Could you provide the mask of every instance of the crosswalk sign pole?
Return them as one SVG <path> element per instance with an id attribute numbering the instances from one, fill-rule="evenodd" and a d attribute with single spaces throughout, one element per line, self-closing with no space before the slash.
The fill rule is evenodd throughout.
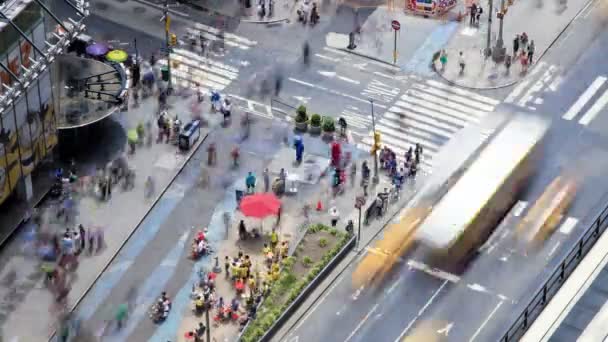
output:
<path id="1" fill-rule="evenodd" d="M 168 0 L 165 0 L 163 11 L 165 24 L 165 36 L 167 64 L 168 80 L 168 86 L 167 90 L 170 95 L 173 91 L 172 87 L 171 60 L 170 59 L 171 46 L 170 39 L 170 28 L 171 20 L 169 16 L 169 5 Z"/>
<path id="2" fill-rule="evenodd" d="M 371 108 L 372 124 L 372 128 L 374 136 L 374 146 L 372 150 L 373 151 L 374 163 L 374 171 L 373 182 L 374 184 L 378 184 L 379 180 L 378 169 L 378 157 L 376 143 L 376 129 L 375 125 L 374 104 L 374 100 L 370 99 Z"/>

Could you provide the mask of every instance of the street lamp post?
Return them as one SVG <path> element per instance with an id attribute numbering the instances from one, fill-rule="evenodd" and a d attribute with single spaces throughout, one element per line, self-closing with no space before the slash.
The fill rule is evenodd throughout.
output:
<path id="1" fill-rule="evenodd" d="M 492 22 L 493 4 L 493 0 L 488 0 L 489 11 L 488 12 L 488 24 L 486 42 L 485 57 L 488 58 L 491 54 L 492 50 L 491 49 L 491 32 Z"/>
<path id="2" fill-rule="evenodd" d="M 374 105 L 374 100 L 370 99 L 371 108 L 372 124 L 372 128 L 374 136 L 374 145 L 373 149 L 374 153 L 374 170 L 373 183 L 376 184 L 379 182 L 378 167 L 378 160 L 376 148 L 375 144 L 376 144 L 375 140 L 376 130 L 375 124 Z"/>
<path id="3" fill-rule="evenodd" d="M 163 9 L 165 28 L 165 42 L 167 62 L 168 81 L 168 93 L 171 93 L 172 89 L 171 61 L 170 58 L 171 49 L 170 38 L 170 26 L 171 20 L 169 16 L 169 5 L 168 0 L 165 0 Z"/>
<path id="4" fill-rule="evenodd" d="M 501 14 L 499 18 L 499 32 L 495 47 L 493 51 L 493 57 L 494 61 L 498 62 L 502 61 L 505 57 L 506 53 L 506 49 L 504 45 L 503 36 L 503 29 L 504 17 L 505 13 L 503 12 L 505 7 L 505 1 L 501 0 L 500 11 Z"/>

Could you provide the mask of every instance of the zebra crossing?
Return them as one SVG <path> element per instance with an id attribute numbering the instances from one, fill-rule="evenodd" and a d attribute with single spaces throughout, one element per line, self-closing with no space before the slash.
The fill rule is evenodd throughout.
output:
<path id="1" fill-rule="evenodd" d="M 415 81 L 382 115 L 378 115 L 376 123 L 376 131 L 380 132 L 382 145 L 391 148 L 401 159 L 409 147 L 418 143 L 423 147 L 424 153 L 422 162 L 427 168 L 432 166 L 433 157 L 443 145 L 447 143 L 454 134 L 469 124 L 479 122 L 498 105 L 499 101 L 470 91 L 450 86 L 434 80 Z M 369 135 L 364 135 L 358 145 L 359 149 L 370 150 L 373 143 L 373 132 L 369 132 Z M 367 123 L 371 118 L 363 117 L 361 122 Z"/>
<path id="2" fill-rule="evenodd" d="M 176 84 L 183 88 L 194 88 L 198 85 L 203 92 L 208 93 L 212 90 L 222 91 L 239 77 L 239 67 L 248 65 L 248 62 L 241 62 L 239 66 L 234 66 L 226 63 L 227 58 L 222 58 L 226 49 L 248 50 L 256 46 L 259 42 L 200 23 L 196 23 L 191 27 L 186 28 L 186 32 L 196 38 L 202 37 L 206 43 L 205 54 L 199 47 L 195 48 L 190 47 L 188 42 L 180 41 L 180 47 L 173 48 L 170 57 L 172 64 L 171 74 Z M 167 66 L 167 59 L 162 59 L 158 62 L 163 66 Z"/>
<path id="3" fill-rule="evenodd" d="M 532 111 L 536 110 L 537 106 L 544 104 L 543 91 L 556 92 L 563 82 L 563 77 L 559 74 L 563 71 L 557 66 L 541 61 L 534 65 L 525 79 L 521 81 L 505 99 L 504 102 L 513 104 L 527 109 Z"/>
<path id="4" fill-rule="evenodd" d="M 602 75 L 603 76 L 597 76 L 589 85 L 585 90 L 575 101 L 568 110 L 562 117 L 564 119 L 570 121 L 578 119 L 578 123 L 585 126 L 589 125 L 606 106 L 608 103 L 608 89 L 606 89 L 605 85 L 608 78 Z M 598 97 L 598 92 L 603 88 L 603 92 Z M 592 99 L 596 100 L 591 104 L 589 103 Z M 586 107 L 587 111 L 583 111 Z M 579 116 L 578 114 L 584 112 Z"/>

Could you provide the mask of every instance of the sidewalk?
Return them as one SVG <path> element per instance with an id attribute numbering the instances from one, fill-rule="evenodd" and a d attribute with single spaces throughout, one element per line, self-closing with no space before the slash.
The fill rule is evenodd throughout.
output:
<path id="1" fill-rule="evenodd" d="M 135 155 L 128 157 L 128 164 L 136 171 L 135 186 L 132 190 L 124 191 L 116 185 L 109 201 L 101 202 L 95 198 L 86 194 L 77 194 L 76 203 L 77 215 L 73 220 L 75 224 L 83 224 L 87 229 L 99 225 L 103 231 L 106 246 L 96 254 L 90 256 L 83 253 L 79 258 L 80 266 L 73 272 L 71 286 L 67 301 L 69 307 L 73 307 L 79 302 L 88 289 L 135 229 L 154 203 L 155 199 L 144 200 L 144 183 L 149 175 L 154 178 L 156 191 L 152 197 L 158 196 L 168 186 L 196 148 L 196 145 L 186 154 L 178 154 L 175 146 L 167 144 L 152 144 L 152 147 L 139 147 Z M 0 304 L 0 320 L 3 336 L 7 340 L 46 341 L 54 331 L 56 318 L 51 310 L 54 304 L 54 298 L 44 284 L 39 262 L 37 258 L 29 258 L 19 253 L 13 256 L 3 252 L 1 256 L 4 265 L 0 279 L 10 274 L 14 280 L 11 284 L 0 289 L 0 295 L 9 300 Z M 112 144 L 124 145 L 126 130 L 135 127 L 139 122 L 151 119 L 153 123 L 153 135 L 156 135 L 155 115 L 156 111 L 156 100 L 151 98 L 142 102 L 140 107 L 131 109 L 126 113 L 118 113 L 107 123 L 115 126 L 118 141 L 108 141 L 103 145 Z M 188 102 L 182 99 L 175 101 L 169 113 L 189 113 Z M 14 244 L 19 247 L 20 241 L 15 239 Z M 181 114 L 182 122 L 189 119 Z M 59 225 L 56 229 L 65 229 Z M 206 133 L 202 132 L 203 138 Z"/>
<path id="2" fill-rule="evenodd" d="M 438 74 L 450 83 L 466 88 L 477 89 L 495 89 L 509 86 L 523 79 L 526 74 L 522 70 L 519 60 L 514 60 L 508 73 L 503 63 L 496 64 L 491 58 L 486 60 L 484 56 L 487 36 L 487 5 L 480 20 L 481 24 L 479 28 L 470 26 L 467 16 L 459 25 L 458 31 L 444 48 L 447 52 L 448 60 L 445 70 L 442 71 L 439 61 L 436 67 Z M 504 28 L 503 39 L 508 55 L 513 55 L 513 41 L 516 34 L 527 33 L 530 41 L 534 40 L 535 46 L 534 59 L 529 68 L 533 68 L 535 63 L 539 61 L 547 50 L 565 29 L 574 18 L 586 5 L 587 0 L 568 0 L 568 6 L 564 8 L 556 1 L 545 1 L 541 7 L 537 6 L 542 0 L 525 2 L 520 0 L 515 0 L 513 5 L 509 7 L 504 20 Z M 493 12 L 493 23 L 491 41 L 491 46 L 495 47 L 500 21 Z M 466 64 L 465 71 L 461 76 L 458 61 L 458 56 L 460 51 L 464 53 Z M 428 55 L 429 63 L 433 55 Z"/>

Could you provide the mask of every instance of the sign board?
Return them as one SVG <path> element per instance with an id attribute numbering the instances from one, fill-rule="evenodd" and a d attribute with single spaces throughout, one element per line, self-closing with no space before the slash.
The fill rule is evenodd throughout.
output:
<path id="1" fill-rule="evenodd" d="M 400 25 L 399 21 L 395 20 L 392 20 L 391 24 L 392 28 L 396 31 L 400 30 L 401 25 Z"/>
<path id="2" fill-rule="evenodd" d="M 355 204 L 355 208 L 359 209 L 365 205 L 366 200 L 364 196 L 357 196 Z"/>

